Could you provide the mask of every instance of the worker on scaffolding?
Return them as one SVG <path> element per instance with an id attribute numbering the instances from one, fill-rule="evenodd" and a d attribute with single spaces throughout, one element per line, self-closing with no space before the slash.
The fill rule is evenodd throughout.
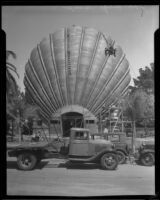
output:
<path id="1" fill-rule="evenodd" d="M 41 132 L 39 131 L 35 132 L 32 134 L 32 136 L 31 141 L 34 142 L 38 142 L 42 139 Z"/>
<path id="2" fill-rule="evenodd" d="M 108 134 L 108 130 L 107 127 L 105 127 L 103 132 L 104 134 Z"/>
<path id="3" fill-rule="evenodd" d="M 107 134 L 109 133 L 107 126 L 106 125 L 103 131 L 105 140 L 106 139 L 108 138 Z"/>
<path id="4" fill-rule="evenodd" d="M 29 135 L 30 132 L 28 124 L 28 120 L 26 118 L 23 122 L 22 120 L 22 134 L 21 135 L 22 139 L 21 137 L 22 141 L 24 140 L 24 136 L 27 135 Z"/>

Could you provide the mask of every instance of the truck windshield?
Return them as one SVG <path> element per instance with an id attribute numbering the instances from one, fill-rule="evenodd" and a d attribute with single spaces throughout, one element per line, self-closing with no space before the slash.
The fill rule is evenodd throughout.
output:
<path id="1" fill-rule="evenodd" d="M 80 132 L 77 131 L 75 134 L 75 139 L 80 140 L 88 140 L 88 132 L 82 132 L 78 131 Z"/>
<path id="2" fill-rule="evenodd" d="M 91 139 L 95 140 L 98 139 L 103 139 L 104 137 L 100 135 L 91 135 Z"/>

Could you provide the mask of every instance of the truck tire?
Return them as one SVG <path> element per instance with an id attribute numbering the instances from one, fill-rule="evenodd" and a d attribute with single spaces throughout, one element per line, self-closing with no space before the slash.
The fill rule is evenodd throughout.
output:
<path id="1" fill-rule="evenodd" d="M 120 150 L 117 150 L 117 152 L 118 160 L 119 164 L 124 164 L 126 161 L 126 156 L 124 152 Z"/>
<path id="2" fill-rule="evenodd" d="M 150 153 L 145 153 L 141 156 L 140 160 L 142 164 L 142 165 L 146 166 L 150 166 L 154 165 L 155 159 L 153 153 L 152 153 L 148 152 Z"/>
<path id="3" fill-rule="evenodd" d="M 101 158 L 101 165 L 103 169 L 114 170 L 117 168 L 118 164 L 118 162 L 117 155 L 113 153 L 105 153 Z"/>
<path id="4" fill-rule="evenodd" d="M 22 170 L 26 170 L 24 171 L 31 170 L 36 166 L 37 162 L 37 158 L 34 154 L 30 153 L 22 153 L 18 155 L 17 160 L 17 164 L 19 169 Z"/>

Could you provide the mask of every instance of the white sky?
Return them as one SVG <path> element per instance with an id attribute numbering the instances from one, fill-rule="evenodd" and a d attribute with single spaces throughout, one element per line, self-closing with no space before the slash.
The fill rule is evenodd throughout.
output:
<path id="1" fill-rule="evenodd" d="M 24 90 L 23 80 L 24 76 L 24 68 L 32 50 L 44 37 L 48 37 L 50 33 L 53 33 L 60 28 L 76 25 L 92 27 L 102 32 L 108 36 L 108 35 L 120 45 L 125 53 L 130 65 L 132 79 L 133 78 L 139 75 L 138 69 L 141 67 L 150 66 L 150 62 L 154 62 L 154 33 L 159 27 L 159 6 L 2 6 L 2 28 L 6 33 L 6 49 L 14 51 L 17 55 L 17 59 L 10 61 L 17 66 L 17 70 L 20 76 L 17 82 L 21 89 Z"/>

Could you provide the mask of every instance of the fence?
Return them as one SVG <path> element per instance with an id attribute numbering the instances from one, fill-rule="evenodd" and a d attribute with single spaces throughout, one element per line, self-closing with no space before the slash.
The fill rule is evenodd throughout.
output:
<path id="1" fill-rule="evenodd" d="M 143 128 L 136 127 L 136 137 L 140 138 L 145 137 L 151 137 L 155 135 L 155 130 L 152 126 L 152 128 L 145 128 L 141 127 Z M 127 136 L 130 136 L 131 138 L 132 134 L 132 128 L 125 128 L 125 129 Z"/>

